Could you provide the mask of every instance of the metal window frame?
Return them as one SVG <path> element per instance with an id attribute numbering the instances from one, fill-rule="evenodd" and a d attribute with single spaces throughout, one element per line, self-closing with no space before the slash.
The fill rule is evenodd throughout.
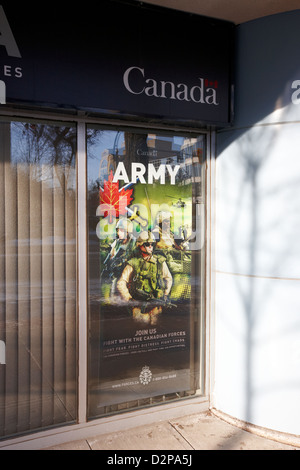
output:
<path id="1" fill-rule="evenodd" d="M 88 318 L 87 225 L 87 147 L 86 132 L 88 124 L 92 125 L 124 128 L 128 127 L 128 123 L 121 120 L 90 117 L 85 113 L 71 114 L 54 114 L 36 110 L 26 110 L 3 107 L 0 111 L 1 116 L 15 120 L 26 119 L 46 120 L 50 122 L 72 122 L 77 124 L 77 235 L 78 245 L 77 318 L 78 330 L 77 334 L 78 362 L 78 413 L 77 424 L 63 426 L 18 437 L 0 441 L 0 450 L 10 449 L 12 450 L 44 448 L 57 444 L 74 440 L 130 428 L 139 425 L 142 417 L 144 424 L 151 423 L 164 419 L 170 419 L 186 415 L 207 411 L 210 407 L 210 399 L 213 388 L 213 379 L 214 319 L 213 315 L 214 281 L 212 275 L 214 262 L 213 245 L 214 226 L 215 156 L 215 131 L 208 129 L 141 122 L 130 122 L 130 128 L 143 129 L 162 132 L 200 134 L 206 135 L 206 233 L 205 273 L 207 281 L 205 286 L 204 317 L 202 323 L 204 327 L 201 350 L 204 354 L 204 361 L 200 363 L 203 385 L 203 391 L 201 396 L 188 397 L 178 401 L 140 409 L 101 418 L 89 421 L 87 415 L 88 381 Z"/>

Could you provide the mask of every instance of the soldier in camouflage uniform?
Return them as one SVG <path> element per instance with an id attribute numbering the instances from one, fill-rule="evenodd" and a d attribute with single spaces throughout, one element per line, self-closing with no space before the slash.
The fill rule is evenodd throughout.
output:
<path id="1" fill-rule="evenodd" d="M 155 238 L 151 232 L 142 232 L 137 241 L 138 256 L 129 260 L 117 284 L 117 288 L 123 300 L 133 303 L 132 312 L 135 319 L 152 325 L 156 324 L 158 316 L 162 313 L 164 302 L 167 302 L 168 297 L 172 287 L 173 279 L 166 262 L 166 258 L 160 255 L 158 256 L 153 254 L 153 250 L 155 245 Z"/>
<path id="2" fill-rule="evenodd" d="M 116 293 L 116 284 L 122 273 L 127 261 L 131 257 L 133 252 L 134 252 L 136 241 L 132 234 L 133 230 L 133 225 L 131 221 L 126 219 L 120 219 L 116 226 L 117 238 L 111 246 L 111 250 L 104 262 L 104 268 L 102 274 L 102 278 L 111 284 L 111 299 L 113 299 Z"/>

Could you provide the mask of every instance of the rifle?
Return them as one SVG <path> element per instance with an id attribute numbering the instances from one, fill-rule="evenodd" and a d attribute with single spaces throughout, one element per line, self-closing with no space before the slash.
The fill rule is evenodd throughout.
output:
<path id="1" fill-rule="evenodd" d="M 163 306 L 167 308 L 173 308 L 171 307 L 177 308 L 177 305 L 173 303 L 168 299 L 161 299 L 157 298 L 152 294 L 147 293 L 143 291 L 140 289 L 135 289 L 134 294 L 134 301 L 140 301 L 146 303 L 150 302 Z"/>
<path id="2" fill-rule="evenodd" d="M 103 276 L 103 278 L 112 278 L 116 277 L 122 273 L 122 269 L 127 259 L 127 255 L 128 255 L 125 250 L 119 250 L 115 256 L 111 259 L 110 260 L 109 254 L 107 257 L 104 262 L 104 268 L 103 268 L 101 276 Z"/>

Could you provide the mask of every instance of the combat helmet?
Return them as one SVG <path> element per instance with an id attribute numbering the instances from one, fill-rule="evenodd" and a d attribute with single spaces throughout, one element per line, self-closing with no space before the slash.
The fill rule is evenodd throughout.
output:
<path id="1" fill-rule="evenodd" d="M 141 232 L 137 240 L 136 245 L 138 247 L 142 246 L 145 243 L 156 243 L 156 240 L 152 232 L 148 231 L 149 232 L 146 231 L 142 232 Z"/>
<path id="2" fill-rule="evenodd" d="M 122 229 L 128 233 L 129 234 L 133 232 L 133 225 L 131 221 L 125 218 L 123 218 L 119 220 L 116 226 L 116 230 L 121 229 Z"/>

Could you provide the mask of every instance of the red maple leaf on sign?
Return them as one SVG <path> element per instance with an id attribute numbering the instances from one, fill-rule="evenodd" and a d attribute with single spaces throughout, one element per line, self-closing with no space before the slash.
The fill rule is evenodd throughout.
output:
<path id="1" fill-rule="evenodd" d="M 104 190 L 100 189 L 100 201 L 101 209 L 104 214 L 104 217 L 109 217 L 109 223 L 112 223 L 114 218 L 118 218 L 119 216 L 127 214 L 127 208 L 130 204 L 133 199 L 132 195 L 133 193 L 133 189 L 125 190 L 124 188 L 120 190 L 119 187 L 119 182 L 114 183 L 113 180 L 114 176 L 112 170 L 108 180 L 104 182 Z"/>

